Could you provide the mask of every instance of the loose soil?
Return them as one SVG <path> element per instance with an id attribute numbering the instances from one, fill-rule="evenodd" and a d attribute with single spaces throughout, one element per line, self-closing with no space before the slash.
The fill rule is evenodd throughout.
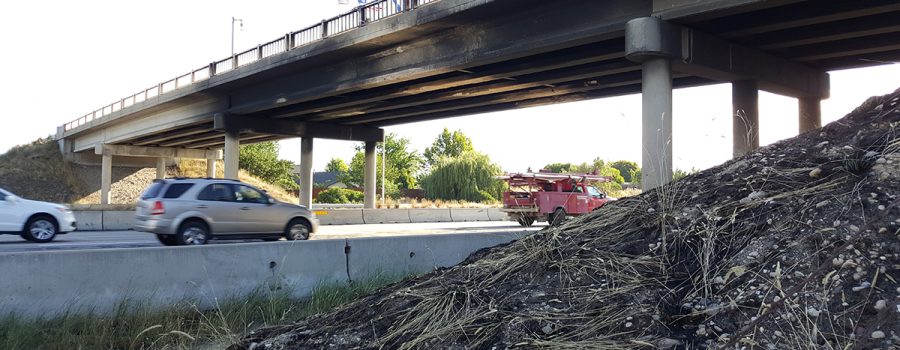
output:
<path id="1" fill-rule="evenodd" d="M 476 252 L 460 265 L 399 282 L 332 313 L 318 315 L 298 323 L 256 330 L 229 349 L 497 349 L 520 348 L 596 349 L 900 349 L 900 198 L 900 90 L 890 95 L 871 98 L 847 116 L 818 130 L 778 143 L 652 191 L 615 202 L 598 211 L 506 245 Z"/>

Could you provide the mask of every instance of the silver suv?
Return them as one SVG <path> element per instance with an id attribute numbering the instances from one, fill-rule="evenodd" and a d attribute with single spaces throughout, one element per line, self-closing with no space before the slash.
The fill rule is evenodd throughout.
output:
<path id="1" fill-rule="evenodd" d="M 159 241 L 165 245 L 195 245 L 204 244 L 211 239 L 253 239 L 276 240 L 283 238 L 290 240 L 305 240 L 318 229 L 318 220 L 306 207 L 277 201 L 265 193 L 247 184 L 235 180 L 215 179 L 177 179 L 155 180 L 143 193 L 137 203 L 134 230 L 155 233 Z"/>

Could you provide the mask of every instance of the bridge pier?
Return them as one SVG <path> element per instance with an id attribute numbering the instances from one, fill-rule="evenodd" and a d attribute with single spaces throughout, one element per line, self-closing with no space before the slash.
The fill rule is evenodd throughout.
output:
<path id="1" fill-rule="evenodd" d="M 733 124 L 733 157 L 736 158 L 753 151 L 759 148 L 759 120 L 758 93 L 757 82 L 753 80 L 741 80 L 732 82 Z"/>
<path id="2" fill-rule="evenodd" d="M 210 178 L 215 178 L 216 176 L 216 172 L 217 160 L 213 158 L 208 158 L 206 159 L 207 165 L 207 177 Z"/>
<path id="3" fill-rule="evenodd" d="M 313 148 L 314 138 L 310 137 L 302 137 L 301 142 L 300 177 L 299 204 L 310 208 L 312 203 L 313 175 Z"/>
<path id="4" fill-rule="evenodd" d="M 366 141 L 364 149 L 365 160 L 364 183 L 364 208 L 370 209 L 375 208 L 376 198 L 376 179 L 377 155 L 376 150 L 377 142 L 373 141 Z"/>
<path id="5" fill-rule="evenodd" d="M 110 194 L 112 175 L 112 154 L 103 154 L 101 164 L 101 183 L 100 200 L 100 204 L 110 204 Z"/>
<path id="6" fill-rule="evenodd" d="M 680 55 L 680 32 L 676 26 L 652 17 L 632 19 L 626 25 L 626 57 L 630 60 L 642 63 L 642 176 L 641 183 L 644 190 L 654 189 L 671 181 L 673 172 L 672 165 L 672 60 Z"/>
<path id="7" fill-rule="evenodd" d="M 238 179 L 239 159 L 239 148 L 240 144 L 238 131 L 230 130 L 225 131 L 224 154 L 224 179 Z"/>
<path id="8" fill-rule="evenodd" d="M 818 97 L 807 97 L 803 96 L 798 98 L 799 108 L 799 133 L 804 133 L 811 130 L 817 129 L 821 127 L 821 99 Z"/>
<path id="9" fill-rule="evenodd" d="M 166 177 L 166 171 L 167 159 L 164 157 L 159 157 L 161 158 L 157 158 L 157 164 L 156 171 L 157 171 L 156 175 L 156 179 L 165 179 Z"/>

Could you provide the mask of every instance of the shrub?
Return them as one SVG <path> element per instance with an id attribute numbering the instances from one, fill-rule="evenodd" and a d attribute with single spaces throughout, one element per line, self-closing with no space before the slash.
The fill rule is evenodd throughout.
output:
<path id="1" fill-rule="evenodd" d="M 342 188 L 329 188 L 319 193 L 316 199 L 315 203 L 343 204 L 358 203 L 362 203 L 364 199 L 364 194 L 360 191 Z"/>

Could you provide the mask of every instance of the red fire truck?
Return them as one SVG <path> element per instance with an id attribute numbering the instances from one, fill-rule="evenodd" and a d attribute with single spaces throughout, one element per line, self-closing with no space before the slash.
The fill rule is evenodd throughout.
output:
<path id="1" fill-rule="evenodd" d="M 610 181 L 609 177 L 587 174 L 566 174 L 539 172 L 537 173 L 514 173 L 498 176 L 509 184 L 509 190 L 503 193 L 503 207 L 501 211 L 508 213 L 509 217 L 523 226 L 530 226 L 536 221 L 546 221 L 553 225 L 558 225 L 568 216 L 575 216 L 588 213 L 602 206 L 612 199 L 589 183 Z"/>

